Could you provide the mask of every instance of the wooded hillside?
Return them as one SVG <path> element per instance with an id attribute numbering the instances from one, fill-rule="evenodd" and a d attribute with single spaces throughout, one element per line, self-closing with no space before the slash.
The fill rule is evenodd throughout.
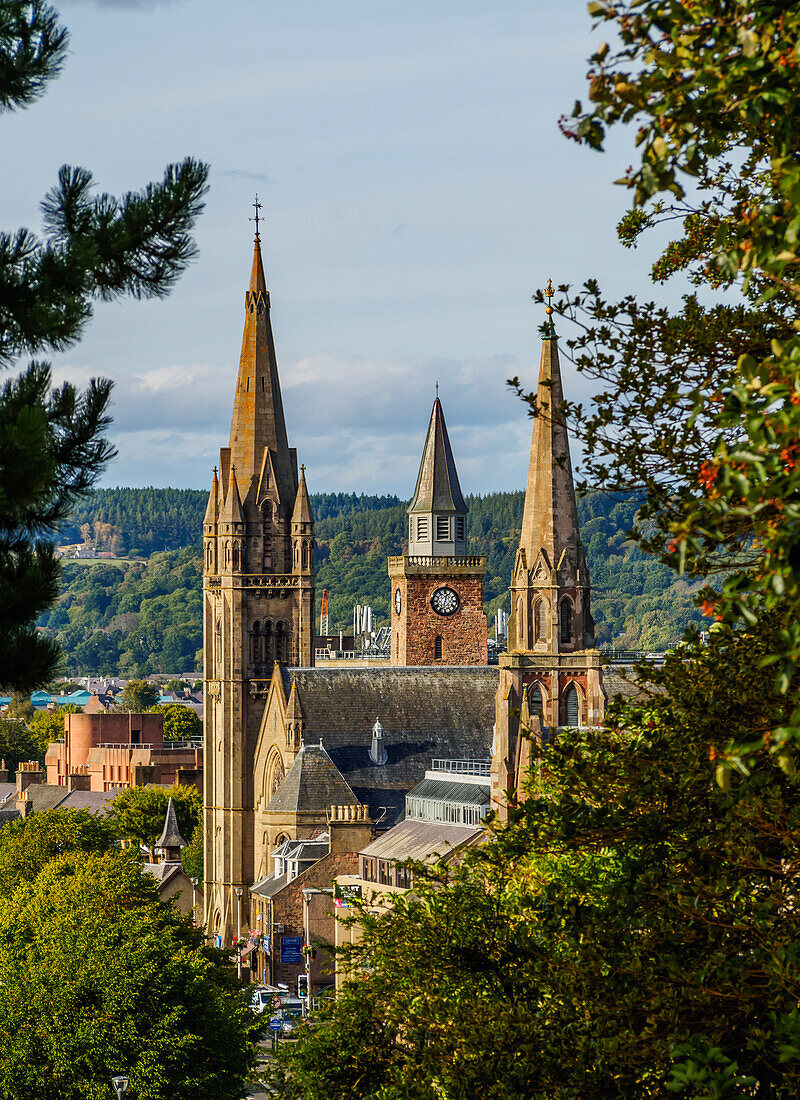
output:
<path id="1" fill-rule="evenodd" d="M 62 595 L 57 606 L 40 618 L 40 625 L 59 639 L 65 652 L 65 672 L 72 675 L 111 674 L 131 676 L 199 670 L 202 635 L 200 530 L 208 496 L 203 490 L 102 489 L 84 501 L 60 536 L 62 542 L 81 541 L 80 528 L 112 529 L 121 552 L 150 554 L 146 562 L 72 561 L 64 562 Z M 612 642 L 620 648 L 658 649 L 676 641 L 687 624 L 702 617 L 692 603 L 693 588 L 626 541 L 637 505 L 595 491 L 579 501 L 581 528 L 593 582 L 593 606 L 599 642 Z M 371 604 L 378 621 L 388 618 L 387 556 L 400 553 L 406 529 L 405 504 L 392 496 L 341 494 L 318 494 L 311 498 L 316 519 L 318 593 L 328 588 L 332 626 L 350 628 L 354 603 Z M 501 604 L 508 609 L 507 594 L 521 523 L 523 492 L 469 497 L 469 552 L 488 556 L 484 606 L 491 616 Z"/>

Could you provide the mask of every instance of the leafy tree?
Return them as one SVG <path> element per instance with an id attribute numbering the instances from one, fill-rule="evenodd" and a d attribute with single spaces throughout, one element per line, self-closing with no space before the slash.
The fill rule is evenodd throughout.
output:
<path id="1" fill-rule="evenodd" d="M 20 761 L 26 761 L 41 760 L 41 743 L 39 739 L 23 720 L 4 718 L 0 718 L 0 759 L 4 760 L 12 779 Z"/>
<path id="2" fill-rule="evenodd" d="M 29 695 L 23 692 L 14 692 L 5 712 L 7 718 L 27 723 L 32 719 L 36 712 Z"/>
<path id="3" fill-rule="evenodd" d="M 202 885 L 204 878 L 204 834 L 203 823 L 201 818 L 192 835 L 189 844 L 181 851 L 181 861 L 185 871 L 190 877 L 196 877 Z"/>
<path id="4" fill-rule="evenodd" d="M 110 850 L 116 843 L 116 834 L 107 820 L 84 810 L 55 809 L 29 814 L 26 818 L 9 823 L 0 830 L 0 898 L 8 899 L 22 883 L 32 883 L 47 863 L 65 853 L 87 853 L 102 854 Z"/>
<path id="5" fill-rule="evenodd" d="M 58 707 L 53 710 L 38 710 L 29 721 L 29 729 L 39 747 L 36 758 L 43 762 L 49 743 L 64 738 L 64 716 L 69 713 L 80 713 L 82 708 L 74 704 L 69 704 L 62 707 Z"/>
<path id="6" fill-rule="evenodd" d="M 202 721 L 194 711 L 180 703 L 174 703 L 152 708 L 159 710 L 164 716 L 164 739 L 172 741 L 202 740 L 203 732 Z"/>
<path id="7" fill-rule="evenodd" d="M 41 206 L 46 234 L 42 240 L 26 228 L 0 235 L 0 366 L 10 368 L 21 357 L 74 346 L 91 316 L 93 299 L 111 300 L 127 294 L 142 298 L 164 296 L 196 252 L 190 231 L 202 207 L 208 168 L 189 158 L 181 164 L 168 166 L 162 181 L 118 200 L 109 195 L 92 196 L 93 178 L 86 169 L 64 166 Z M 0 390 L 0 685 L 26 689 L 52 678 L 60 654 L 54 640 L 35 631 L 35 618 L 56 600 L 59 568 L 49 538 L 75 502 L 91 488 L 113 452 L 106 438 L 111 382 L 94 379 L 82 393 L 70 382 L 53 389 L 49 364 L 34 359 Z M 39 0 L 2 0 L 0 7 L 0 111 L 29 107 L 61 69 L 67 56 L 68 36 L 53 9 Z"/>
<path id="8" fill-rule="evenodd" d="M 150 859 L 154 859 L 154 846 L 163 829 L 169 798 L 172 797 L 181 836 L 187 841 L 192 838 L 202 816 L 202 797 L 195 787 L 173 784 L 170 788 L 156 787 L 131 787 L 121 792 L 113 801 L 109 819 L 120 836 L 137 841 L 150 849 Z"/>
<path id="9" fill-rule="evenodd" d="M 582 368 L 596 357 L 597 371 L 609 387 L 595 414 L 575 411 L 588 445 L 592 474 L 610 487 L 638 483 L 644 494 L 640 543 L 683 572 L 706 578 L 723 567 L 725 581 L 707 586 L 703 594 L 708 613 L 754 629 L 765 610 L 781 609 L 786 621 L 775 652 L 764 656 L 774 667 L 781 691 L 788 694 L 800 657 L 800 464 L 797 459 L 800 430 L 800 339 L 797 335 L 797 244 L 800 219 L 800 166 L 796 159 L 800 122 L 788 105 L 795 101 L 798 78 L 795 45 L 800 27 L 800 14 L 789 5 L 732 3 L 716 0 L 671 3 L 616 1 L 590 4 L 591 12 L 614 31 L 614 48 L 604 43 L 591 59 L 588 111 L 577 102 L 571 119 L 562 121 L 567 134 L 600 150 L 612 126 L 636 123 L 639 159 L 622 182 L 631 189 L 632 209 L 618 228 L 624 243 L 633 244 L 648 227 L 669 220 L 680 229 L 653 267 L 656 280 L 684 271 L 696 284 L 727 289 L 724 303 L 706 308 L 690 296 L 676 316 L 647 302 L 606 303 L 594 282 L 557 306 L 585 326 L 575 345 Z M 800 731 L 800 707 L 771 732 L 776 750 Z"/>
<path id="10" fill-rule="evenodd" d="M 145 680 L 128 680 L 124 688 L 115 699 L 115 710 L 131 713 L 144 713 L 156 705 L 160 694 L 157 686 Z"/>
<path id="11" fill-rule="evenodd" d="M 0 901 L 0 1025 L 5 1036 L 0 1053 L 0 1098 L 40 1100 L 54 1096 L 67 1100 L 107 1100 L 111 1075 L 123 1072 L 130 1077 L 132 1095 L 143 1100 L 239 1100 L 253 1059 L 253 1043 L 264 1026 L 248 1010 L 246 992 L 237 991 L 202 946 L 202 935 L 171 906 L 159 902 L 156 882 L 125 856 L 69 853 L 50 862 L 33 883 L 23 883 L 9 899 Z"/>
<path id="12" fill-rule="evenodd" d="M 417 868 L 413 894 L 391 897 L 386 913 L 364 911 L 359 917 L 363 938 L 342 960 L 363 975 L 350 983 L 318 1030 L 302 1036 L 274 1076 L 278 1096 L 316 1100 L 324 1096 L 416 1100 L 473 1096 L 634 1100 L 669 1095 L 792 1098 L 800 1087 L 799 958 L 800 915 L 791 901 L 797 889 L 796 856 L 800 842 L 800 782 L 790 763 L 782 770 L 764 745 L 750 757 L 749 772 L 715 784 L 712 774 L 730 739 L 766 727 L 789 706 L 758 659 L 776 644 L 768 635 L 755 638 L 723 627 L 704 645 L 687 646 L 651 675 L 637 704 L 613 704 L 607 729 L 562 730 L 542 756 L 532 744 L 535 766 L 526 798 L 513 809 L 509 827 L 496 829 L 490 843 L 469 851 L 459 867 Z M 733 680 L 746 658 L 752 661 L 750 678 Z"/>

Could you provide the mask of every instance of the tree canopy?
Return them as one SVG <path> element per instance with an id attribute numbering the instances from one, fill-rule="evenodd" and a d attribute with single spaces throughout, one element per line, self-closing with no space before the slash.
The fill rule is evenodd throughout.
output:
<path id="1" fill-rule="evenodd" d="M 152 850 L 163 829 L 169 799 L 172 798 L 181 835 L 188 843 L 192 838 L 202 817 L 202 797 L 195 787 L 173 784 L 170 788 L 156 787 L 131 787 L 122 791 L 113 801 L 109 819 L 120 836 L 137 841 Z"/>
<path id="2" fill-rule="evenodd" d="M 120 197 L 94 193 L 93 177 L 87 169 L 65 165 L 41 205 L 43 237 L 26 228 L 0 234 L 0 368 L 12 368 L 21 357 L 63 350 L 76 344 L 92 314 L 93 301 L 124 297 L 163 297 L 196 253 L 191 231 L 202 208 L 207 178 L 207 167 L 192 158 L 168 166 L 161 181 Z M 69 382 L 53 388 L 49 363 L 34 358 L 0 388 L 0 686 L 26 689 L 48 681 L 57 667 L 59 651 L 53 639 L 36 631 L 35 618 L 53 603 L 58 593 L 59 568 L 50 539 L 75 502 L 91 488 L 114 451 L 106 436 L 112 382 L 94 378 L 82 392 Z M 64 66 L 68 50 L 68 34 L 54 10 L 40 0 L 2 0 L 0 7 L 0 112 L 29 107 Z"/>
<path id="3" fill-rule="evenodd" d="M 236 991 L 202 945 L 202 936 L 171 906 L 159 902 L 156 881 L 123 854 L 66 854 L 49 861 L 33 882 L 22 882 L 10 897 L 0 900 L 0 1022 L 5 1038 L 0 1050 L 0 1098 L 40 1100 L 58 1095 L 63 1100 L 107 1100 L 112 1075 L 122 1073 L 130 1077 L 132 1095 L 143 1100 L 239 1100 L 253 1056 L 253 1041 L 263 1027 L 248 1010 L 246 992 Z"/>

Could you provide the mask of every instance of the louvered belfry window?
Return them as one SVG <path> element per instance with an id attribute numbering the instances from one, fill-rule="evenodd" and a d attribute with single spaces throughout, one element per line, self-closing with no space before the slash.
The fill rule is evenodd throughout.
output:
<path id="1" fill-rule="evenodd" d="M 565 695 L 566 725 L 570 727 L 577 727 L 580 723 L 580 702 L 578 692 L 573 683 L 568 688 Z"/>

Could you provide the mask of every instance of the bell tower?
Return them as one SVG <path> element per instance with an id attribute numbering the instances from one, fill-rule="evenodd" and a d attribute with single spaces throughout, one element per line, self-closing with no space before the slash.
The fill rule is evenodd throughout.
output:
<path id="1" fill-rule="evenodd" d="M 391 587 L 391 664 L 396 665 L 473 665 L 487 664 L 487 625 L 482 600 L 486 558 L 466 555 L 466 519 L 468 511 L 460 487 L 438 391 L 431 415 L 414 496 L 408 509 L 408 554 L 387 561 Z"/>
<path id="2" fill-rule="evenodd" d="M 215 468 L 203 529 L 204 552 L 205 818 L 206 919 L 208 931 L 228 941 L 236 924 L 237 888 L 245 891 L 242 913 L 250 912 L 247 891 L 253 880 L 254 842 L 253 758 L 266 695 L 275 664 L 313 666 L 314 653 L 314 524 L 304 471 L 298 476 L 296 451 L 288 446 L 258 226 L 259 203 L 256 199 L 256 229 L 250 284 L 246 291 L 244 331 L 228 446 L 220 451 L 219 469 Z"/>
<path id="3" fill-rule="evenodd" d="M 548 304 L 540 367 L 521 535 L 512 578 L 507 652 L 500 657 L 500 678 L 496 708 L 496 730 L 492 769 L 493 807 L 503 814 L 505 790 L 517 787 L 520 778 L 514 763 L 526 755 L 518 743 L 520 726 L 530 733 L 532 724 L 554 733 L 558 727 L 596 724 L 602 719 L 604 703 L 599 654 L 594 647 L 594 624 L 590 609 L 590 579 L 580 534 L 566 423 L 562 411 L 564 400 L 556 334 Z M 545 296 L 552 297 L 551 282 Z"/>

